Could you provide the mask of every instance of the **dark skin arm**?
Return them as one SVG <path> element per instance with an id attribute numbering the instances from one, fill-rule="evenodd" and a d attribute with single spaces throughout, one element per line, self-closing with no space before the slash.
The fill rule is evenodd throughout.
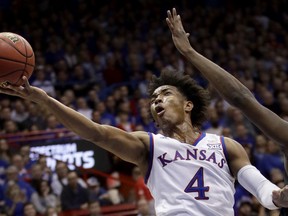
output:
<path id="1" fill-rule="evenodd" d="M 259 103 L 248 89 L 242 83 L 229 73 L 208 59 L 203 56 L 193 49 L 188 39 L 188 35 L 185 31 L 182 24 L 180 16 L 177 14 L 176 9 L 167 12 L 168 16 L 166 20 L 172 34 L 172 38 L 175 45 L 179 52 L 191 63 L 197 68 L 200 72 L 213 86 L 227 102 L 241 110 L 248 119 L 252 122 L 266 135 L 277 142 L 284 152 L 286 158 L 288 158 L 288 123 L 282 119 L 276 114 Z M 285 159 L 286 171 L 288 162 Z"/>
<path id="2" fill-rule="evenodd" d="M 23 77 L 24 85 L 19 87 L 10 85 L 0 86 L 0 93 L 16 96 L 36 103 L 46 109 L 56 117 L 65 127 L 74 132 L 86 140 L 90 141 L 96 145 L 114 154 L 125 161 L 138 165 L 143 173 L 146 173 L 149 148 L 149 136 L 146 132 L 136 131 L 138 132 L 128 133 L 113 126 L 97 124 L 79 113 L 47 95 L 47 93 L 41 89 L 30 85 L 26 77 Z"/>

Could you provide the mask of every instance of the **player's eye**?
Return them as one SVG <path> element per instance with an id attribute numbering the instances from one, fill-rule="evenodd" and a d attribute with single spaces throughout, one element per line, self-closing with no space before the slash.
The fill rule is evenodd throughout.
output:
<path id="1" fill-rule="evenodd" d="M 166 96 L 171 95 L 171 92 L 169 91 L 167 91 L 163 94 Z"/>

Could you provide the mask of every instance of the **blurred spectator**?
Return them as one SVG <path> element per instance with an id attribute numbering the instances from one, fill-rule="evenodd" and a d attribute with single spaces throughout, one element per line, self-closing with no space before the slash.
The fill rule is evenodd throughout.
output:
<path id="1" fill-rule="evenodd" d="M 97 201 L 102 206 L 107 205 L 111 205 L 112 203 L 106 189 L 100 185 L 100 183 L 96 177 L 91 177 L 87 179 L 87 183 L 89 192 L 89 201 Z"/>
<path id="2" fill-rule="evenodd" d="M 29 177 L 27 169 L 25 167 L 24 160 L 22 156 L 22 155 L 15 153 L 17 154 L 13 154 L 11 158 L 11 164 L 15 166 L 18 170 L 18 174 L 19 178 L 23 180 L 27 180 Z"/>
<path id="3" fill-rule="evenodd" d="M 84 70 L 87 74 L 90 79 L 89 82 L 95 83 L 96 81 L 96 73 L 95 73 L 93 65 L 91 56 L 88 50 L 84 49 L 82 49 L 79 54 L 79 61 Z"/>
<path id="4" fill-rule="evenodd" d="M 5 171 L 7 167 L 8 167 L 10 162 L 10 158 L 9 147 L 7 142 L 6 139 L 0 139 L 0 179 L 2 179 L 3 181 L 4 177 Z"/>
<path id="5" fill-rule="evenodd" d="M 66 163 L 60 161 L 58 162 L 57 162 L 55 170 L 56 172 L 52 175 L 52 179 L 51 186 L 53 193 L 60 197 L 61 194 L 64 186 L 66 186 L 68 183 L 68 178 L 67 180 L 69 170 L 66 164 Z M 85 182 L 81 178 L 77 177 L 77 180 L 79 184 L 82 187 L 86 188 L 87 186 Z"/>
<path id="6" fill-rule="evenodd" d="M 274 113 L 279 114 L 280 114 L 280 107 L 278 103 L 274 99 L 273 95 L 270 91 L 267 90 L 263 91 L 263 92 L 261 96 L 262 104 L 266 107 L 274 112 Z"/>
<path id="7" fill-rule="evenodd" d="M 46 212 L 45 216 L 58 216 L 59 214 L 58 215 L 58 210 L 52 207 L 48 207 Z"/>
<path id="8" fill-rule="evenodd" d="M 24 206 L 24 216 L 36 216 L 37 214 L 35 207 L 32 203 L 25 203 Z"/>
<path id="9" fill-rule="evenodd" d="M 43 214 L 47 213 L 49 207 L 50 208 L 54 208 L 58 213 L 60 210 L 60 201 L 58 197 L 54 194 L 52 192 L 50 186 L 48 182 L 44 180 L 42 180 L 37 191 L 37 196 L 34 197 L 36 198 L 31 200 L 31 201 L 34 205 L 36 209 L 37 212 L 43 215 Z"/>
<path id="10" fill-rule="evenodd" d="M 149 70 L 146 70 L 145 72 L 144 79 L 145 80 L 143 80 L 139 83 L 138 87 L 140 91 L 141 96 L 144 97 L 148 97 L 147 91 L 148 93 L 147 88 L 149 86 L 147 86 L 149 82 L 152 78 L 153 72 Z"/>
<path id="11" fill-rule="evenodd" d="M 219 120 L 218 114 L 214 108 L 210 108 L 209 111 L 209 117 L 208 124 L 206 124 L 206 127 L 205 132 L 209 133 L 213 133 L 219 135 L 223 134 L 222 133 L 223 128 L 220 123 L 220 118 Z"/>
<path id="12" fill-rule="evenodd" d="M 6 163 L 10 163 L 11 158 L 9 157 L 11 156 L 10 153 L 9 147 L 6 139 L 0 139 L 0 159 L 1 161 L 5 161 Z"/>
<path id="13" fill-rule="evenodd" d="M 62 210 L 66 210 L 81 209 L 88 209 L 89 197 L 89 193 L 87 189 L 82 187 L 78 182 L 78 176 L 76 172 L 71 172 L 67 175 L 68 183 L 63 189 L 63 190 L 61 194 L 61 202 Z"/>
<path id="14" fill-rule="evenodd" d="M 98 93 L 96 89 L 91 89 L 90 91 L 89 89 L 87 100 L 87 104 L 89 108 L 94 109 L 96 108 L 96 104 L 99 103 L 100 99 L 99 101 Z"/>
<path id="15" fill-rule="evenodd" d="M 43 116 L 43 112 L 41 112 L 40 107 L 33 103 L 30 103 L 28 106 L 27 110 L 29 114 L 29 118 L 28 118 L 24 121 L 23 122 L 23 127 L 26 129 L 31 131 L 33 126 L 37 128 L 39 130 L 43 130 L 46 128 L 45 121 L 45 116 Z"/>
<path id="16" fill-rule="evenodd" d="M 24 204 L 28 201 L 28 197 L 15 182 L 10 181 L 6 186 L 5 197 L 5 203 L 7 215 L 13 215 L 18 216 L 23 215 Z"/>
<path id="17" fill-rule="evenodd" d="M 46 125 L 47 123 L 46 130 L 48 131 L 52 130 L 59 129 L 63 128 L 63 125 L 60 123 L 59 122 L 54 115 L 49 115 L 46 119 Z"/>
<path id="18" fill-rule="evenodd" d="M 4 123 L 3 129 L 3 133 L 10 134 L 20 132 L 18 127 L 17 123 L 12 120 L 6 120 Z"/>
<path id="19" fill-rule="evenodd" d="M 271 180 L 271 182 L 272 182 L 278 186 L 279 188 L 283 188 L 285 186 L 284 177 L 283 171 L 277 168 L 272 168 L 270 171 L 269 175 Z"/>
<path id="20" fill-rule="evenodd" d="M 35 78 L 35 80 L 31 83 L 32 85 L 40 88 L 44 90 L 48 94 L 53 97 L 57 96 L 56 95 L 55 87 L 54 86 L 52 82 L 49 78 L 45 70 L 44 66 L 38 66 L 34 72 Z"/>
<path id="21" fill-rule="evenodd" d="M 89 75 L 84 69 L 82 65 L 78 64 L 74 66 L 71 78 L 71 80 L 73 84 L 73 89 L 75 93 L 75 95 L 79 96 L 83 96 L 86 95 L 92 83 L 91 77 Z"/>
<path id="22" fill-rule="evenodd" d="M 116 126 L 116 116 L 115 116 L 112 114 L 108 112 L 107 113 L 106 107 L 104 102 L 100 101 L 96 106 L 96 110 L 100 112 L 101 118 L 101 123 L 104 124 L 110 125 L 112 126 Z"/>
<path id="23" fill-rule="evenodd" d="M 239 109 L 233 107 L 229 107 L 227 110 L 227 122 L 225 123 L 225 127 L 229 127 L 231 129 L 231 133 L 234 138 L 236 137 L 237 126 L 241 124 L 246 128 L 249 133 L 253 136 L 256 134 L 254 127 L 241 112 Z"/>
<path id="24" fill-rule="evenodd" d="M 106 113 L 110 113 L 108 114 L 113 115 L 115 116 L 116 114 L 116 103 L 115 99 L 113 95 L 108 95 L 105 100 Z"/>
<path id="25" fill-rule="evenodd" d="M 45 156 L 40 156 L 38 160 L 38 165 L 39 163 L 42 173 L 42 179 L 45 180 L 49 181 L 49 182 L 51 181 L 52 173 L 51 169 L 47 166 L 47 157 Z"/>
<path id="26" fill-rule="evenodd" d="M 116 171 L 115 171 L 110 174 L 111 177 L 109 178 L 107 178 L 107 184 L 109 197 L 112 203 L 112 204 L 116 205 L 121 203 L 122 201 L 123 203 L 123 197 L 120 192 L 119 189 L 121 185 L 121 182 L 119 180 L 119 173 Z"/>
<path id="27" fill-rule="evenodd" d="M 143 131 L 145 131 L 153 133 L 157 133 L 157 129 L 153 120 L 152 119 L 152 118 L 147 107 L 141 107 L 140 109 L 140 113 L 138 117 L 136 119 L 136 125 L 141 125 L 143 127 Z"/>
<path id="28" fill-rule="evenodd" d="M 229 138 L 233 138 L 233 136 L 232 136 L 230 128 L 226 127 L 225 126 L 222 130 L 222 136 L 229 137 Z"/>
<path id="29" fill-rule="evenodd" d="M 75 53 L 75 46 L 74 48 L 71 44 L 67 43 L 65 45 L 65 51 L 64 58 L 66 62 L 68 67 L 69 67 L 70 70 L 72 68 L 77 64 L 78 60 L 77 55 Z"/>
<path id="30" fill-rule="evenodd" d="M 0 118 L 0 130 L 4 132 L 2 133 L 5 133 L 4 128 L 5 122 L 9 120 L 11 120 L 11 113 L 12 111 L 10 107 L 8 106 L 9 107 L 4 106 L 6 107 L 1 107 Z"/>
<path id="31" fill-rule="evenodd" d="M 135 189 L 134 187 L 136 198 L 136 203 L 139 204 L 138 202 L 140 201 L 142 202 L 146 201 L 148 206 L 148 210 L 149 214 L 147 215 L 155 215 L 156 213 L 155 214 L 154 200 L 149 190 L 145 184 L 144 179 L 139 168 L 138 167 L 134 167 L 132 173 L 133 180 L 135 181 Z M 143 205 L 144 206 L 145 206 L 144 203 L 140 203 L 144 209 Z"/>
<path id="32" fill-rule="evenodd" d="M 93 110 L 92 113 L 91 120 L 96 123 L 101 124 L 101 115 L 99 111 L 97 110 Z"/>
<path id="33" fill-rule="evenodd" d="M 25 166 L 25 167 L 28 171 L 31 167 L 35 162 L 36 161 L 33 161 L 30 157 L 30 146 L 28 145 L 21 145 L 20 150 L 20 155 L 22 156 L 23 162 Z"/>
<path id="34" fill-rule="evenodd" d="M 253 211 L 251 202 L 247 201 L 242 201 L 244 202 L 241 202 L 239 207 L 238 210 L 238 214 L 236 215 L 241 216 L 254 216 L 252 215 L 256 216 L 256 214 L 253 214 Z"/>
<path id="35" fill-rule="evenodd" d="M 140 199 L 136 202 L 137 206 L 138 213 L 137 216 L 152 216 L 156 214 L 151 214 L 148 201 L 146 199 L 142 198 Z"/>
<path id="36" fill-rule="evenodd" d="M 132 132 L 135 131 L 135 126 L 129 119 L 129 115 L 128 113 L 124 111 L 120 111 L 117 115 L 117 123 L 116 127 L 117 127 L 123 130 L 128 132 Z"/>
<path id="37" fill-rule="evenodd" d="M 268 178 L 269 179 L 271 178 L 270 174 L 272 169 L 275 168 L 279 169 L 284 173 L 285 171 L 283 161 L 284 160 L 283 157 L 284 157 L 279 147 L 274 141 L 270 140 L 268 140 L 267 145 L 267 150 L 266 152 L 258 163 L 258 168 L 262 174 Z"/>
<path id="38" fill-rule="evenodd" d="M 41 184 L 42 181 L 45 180 L 47 181 L 51 179 L 44 174 L 46 174 L 44 169 L 42 169 L 40 164 L 38 163 L 34 163 L 36 164 L 33 164 L 30 170 L 30 175 L 29 182 L 32 187 L 39 193 Z"/>
<path id="39" fill-rule="evenodd" d="M 91 119 L 92 114 L 92 110 L 88 105 L 86 99 L 83 97 L 78 97 L 76 101 L 76 110 L 87 118 L 90 119 Z"/>
<path id="40" fill-rule="evenodd" d="M 5 190 L 6 188 L 7 190 L 8 186 L 13 185 L 15 184 L 19 186 L 21 191 L 23 191 L 27 199 L 27 201 L 30 201 L 34 193 L 35 195 L 35 190 L 27 183 L 20 179 L 19 180 L 18 174 L 18 170 L 16 166 L 12 165 L 10 165 L 6 170 L 5 172 L 6 176 L 4 184 L 3 185 Z"/>
<path id="41" fill-rule="evenodd" d="M 75 108 L 76 98 L 75 94 L 73 90 L 74 89 L 71 89 L 67 87 L 66 87 L 64 92 L 61 98 L 60 99 L 61 102 L 67 106 L 71 108 Z"/>
<path id="42" fill-rule="evenodd" d="M 105 59 L 100 57 L 99 55 L 95 55 L 93 58 L 92 62 L 93 64 L 93 68 L 95 75 L 96 79 L 96 83 L 100 83 L 98 84 L 102 87 L 105 87 L 106 86 L 106 82 L 103 76 L 103 72 L 104 68 L 106 65 Z"/>
<path id="43" fill-rule="evenodd" d="M 243 144 L 247 144 L 251 145 L 251 147 L 255 148 L 255 139 L 254 137 L 247 129 L 242 123 L 240 123 L 234 128 L 236 129 L 235 132 L 234 139 L 238 142 L 243 145 Z"/>
<path id="44" fill-rule="evenodd" d="M 103 216 L 102 212 L 101 214 L 101 210 L 100 203 L 99 202 L 94 200 L 95 201 L 90 201 L 89 204 L 89 208 L 88 206 L 89 212 L 89 216 Z"/>
<path id="45" fill-rule="evenodd" d="M 107 86 L 117 83 L 122 82 L 124 81 L 124 77 L 123 74 L 122 69 L 120 66 L 119 62 L 118 62 L 113 54 L 109 55 L 106 60 L 106 65 L 103 71 L 104 78 L 106 82 Z"/>
<path id="46" fill-rule="evenodd" d="M 11 120 L 12 120 L 17 123 L 19 129 L 22 130 L 23 128 L 23 122 L 29 117 L 29 113 L 28 113 L 24 104 L 23 100 L 19 99 L 17 99 L 13 104 L 13 108 L 11 114 Z"/>
<path id="47" fill-rule="evenodd" d="M 226 113 L 226 111 L 230 105 L 225 101 L 221 98 L 222 99 L 216 99 L 214 106 L 215 109 L 219 120 L 219 125 L 223 126 L 225 124 L 227 116 Z"/>

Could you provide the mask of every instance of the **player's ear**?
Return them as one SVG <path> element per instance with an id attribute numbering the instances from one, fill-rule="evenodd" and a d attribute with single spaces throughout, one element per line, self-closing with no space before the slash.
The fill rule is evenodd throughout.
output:
<path id="1" fill-rule="evenodd" d="M 186 101 L 185 104 L 185 111 L 187 112 L 191 112 L 194 106 L 193 102 L 191 101 Z"/>

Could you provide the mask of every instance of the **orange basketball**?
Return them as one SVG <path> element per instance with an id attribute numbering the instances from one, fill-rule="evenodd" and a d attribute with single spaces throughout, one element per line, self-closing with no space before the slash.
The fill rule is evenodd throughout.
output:
<path id="1" fill-rule="evenodd" d="M 34 69 L 35 63 L 35 56 L 32 48 L 30 44 L 21 36 L 17 34 L 8 32 L 2 32 L 0 35 L 0 84 L 7 82 L 13 85 L 19 86 L 23 84 L 21 77 L 25 75 L 28 79 L 31 76 Z"/>

